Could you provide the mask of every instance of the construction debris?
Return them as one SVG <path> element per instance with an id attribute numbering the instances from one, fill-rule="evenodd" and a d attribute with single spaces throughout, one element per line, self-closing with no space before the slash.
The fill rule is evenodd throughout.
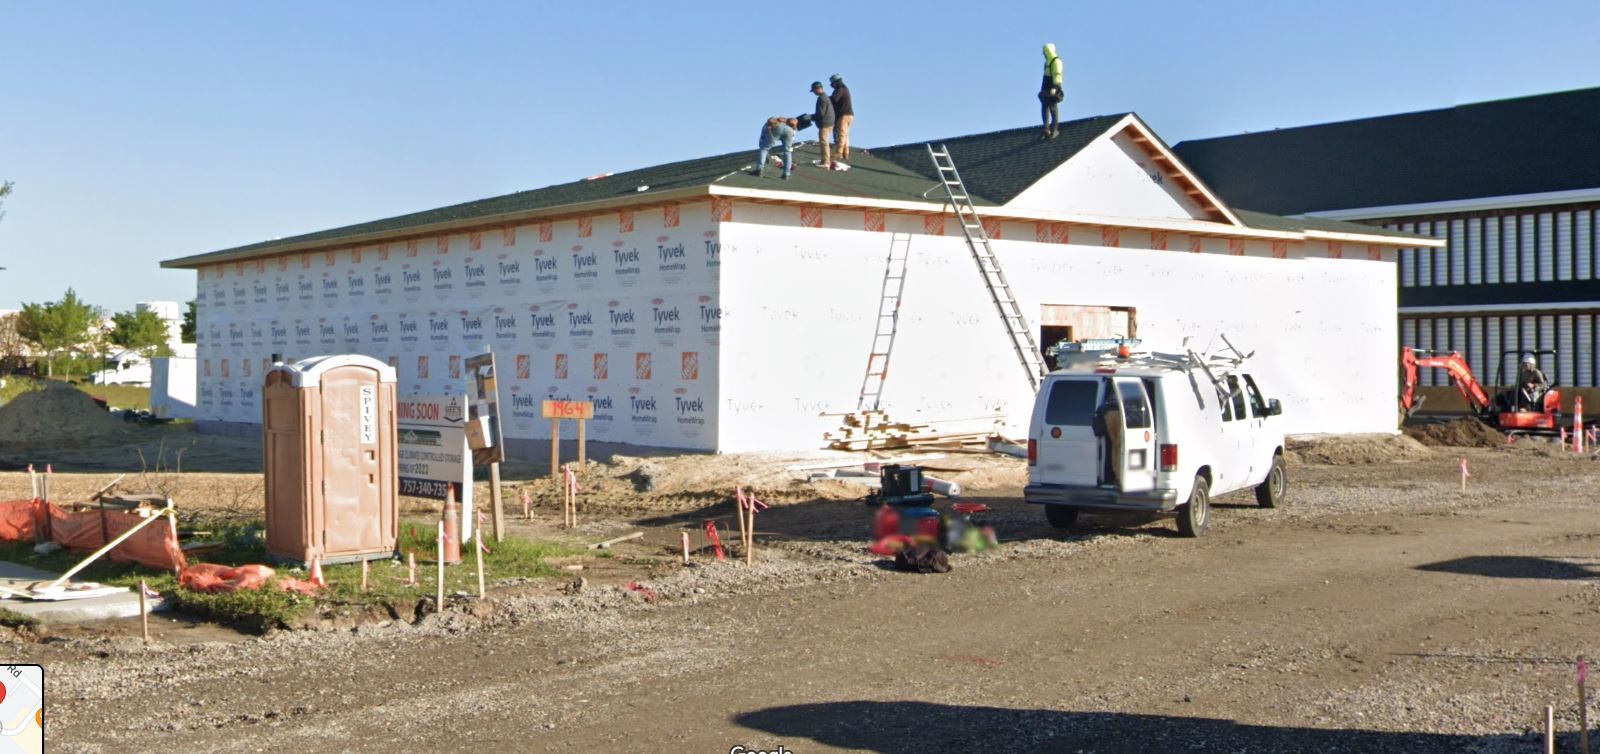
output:
<path id="1" fill-rule="evenodd" d="M 642 538 L 645 534 L 642 532 L 635 532 L 630 534 L 589 545 L 589 549 L 607 549 L 621 542 Z"/>
<path id="2" fill-rule="evenodd" d="M 842 425 L 840 431 L 823 434 L 829 448 L 851 451 L 906 448 L 937 444 L 954 445 L 983 444 L 996 433 L 1004 418 L 1003 414 L 990 414 L 976 417 L 915 423 L 892 421 L 885 412 L 876 409 L 842 414 Z"/>

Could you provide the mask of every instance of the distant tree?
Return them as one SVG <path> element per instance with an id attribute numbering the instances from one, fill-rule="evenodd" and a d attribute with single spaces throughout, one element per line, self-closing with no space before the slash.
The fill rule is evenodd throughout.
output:
<path id="1" fill-rule="evenodd" d="M 14 363 L 27 355 L 27 344 L 21 333 L 22 313 L 14 312 L 0 317 L 0 366 L 9 362 Z"/>
<path id="2" fill-rule="evenodd" d="M 195 343 L 197 330 L 197 301 L 192 299 L 187 302 L 183 317 L 181 327 L 181 343 Z"/>
<path id="3" fill-rule="evenodd" d="M 54 376 L 55 357 L 81 352 L 87 345 L 91 348 L 92 328 L 100 317 L 99 309 L 80 300 L 70 287 L 59 301 L 24 304 L 19 331 L 23 338 L 43 351 L 47 362 L 47 375 Z"/>
<path id="4" fill-rule="evenodd" d="M 149 356 L 166 346 L 168 334 L 166 323 L 156 312 L 148 309 L 135 309 L 117 313 L 112 316 L 113 328 L 109 336 L 111 344 Z"/>
<path id="5" fill-rule="evenodd" d="M 0 183 L 0 207 L 3 207 L 4 199 L 12 193 L 14 183 L 10 181 L 4 181 Z M 0 209 L 0 219 L 3 219 L 5 215 L 4 211 Z"/>

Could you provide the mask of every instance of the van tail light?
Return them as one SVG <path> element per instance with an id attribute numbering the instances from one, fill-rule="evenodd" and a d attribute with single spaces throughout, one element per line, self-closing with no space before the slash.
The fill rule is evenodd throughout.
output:
<path id="1" fill-rule="evenodd" d="M 1038 448 L 1038 443 L 1036 439 L 1031 438 L 1028 440 L 1027 453 L 1028 466 L 1033 466 L 1037 464 Z"/>
<path id="2" fill-rule="evenodd" d="M 1159 467 L 1161 472 L 1172 472 L 1177 470 L 1178 464 L 1178 445 L 1174 444 L 1161 444 L 1159 447 Z"/>

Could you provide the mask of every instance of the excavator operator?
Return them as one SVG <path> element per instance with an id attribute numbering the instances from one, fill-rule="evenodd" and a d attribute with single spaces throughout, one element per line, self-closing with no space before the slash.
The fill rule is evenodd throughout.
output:
<path id="1" fill-rule="evenodd" d="M 1549 387 L 1548 379 L 1539 367 L 1536 357 L 1529 353 L 1522 359 L 1519 369 L 1518 383 L 1521 389 L 1523 398 L 1531 405 L 1537 405 Z"/>

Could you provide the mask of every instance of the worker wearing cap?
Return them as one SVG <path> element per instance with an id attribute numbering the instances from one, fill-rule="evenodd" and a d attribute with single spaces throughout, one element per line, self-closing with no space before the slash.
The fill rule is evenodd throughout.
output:
<path id="1" fill-rule="evenodd" d="M 822 153 L 821 167 L 825 169 L 833 169 L 834 165 L 831 152 L 832 131 L 835 125 L 835 114 L 831 101 L 824 91 L 822 82 L 813 82 L 810 91 L 817 96 L 815 108 L 812 119 L 819 132 L 819 142 Z"/>
<path id="2" fill-rule="evenodd" d="M 1527 354 L 1520 364 L 1518 381 L 1522 388 L 1523 394 L 1530 404 L 1536 403 L 1548 388 L 1549 384 L 1547 377 L 1539 367 L 1536 357 L 1532 354 Z"/>
<path id="3" fill-rule="evenodd" d="M 1059 130 L 1059 104 L 1064 98 L 1063 85 L 1063 64 L 1053 43 L 1044 43 L 1043 48 L 1045 62 L 1040 91 L 1038 95 L 1041 105 L 1041 117 L 1044 128 L 1043 139 L 1051 139 L 1057 137 Z"/>
<path id="4" fill-rule="evenodd" d="M 835 124 L 837 147 L 835 151 L 839 160 L 848 160 L 850 156 L 850 129 L 853 122 L 853 110 L 851 92 L 837 72 L 830 77 L 830 84 L 832 88 L 830 99 L 835 115 Z"/>
<path id="5" fill-rule="evenodd" d="M 771 117 L 763 126 L 758 142 L 758 159 L 756 171 L 757 177 L 763 177 L 771 149 L 779 146 L 783 147 L 783 165 L 782 178 L 788 180 L 792 172 L 795 130 L 790 123 L 779 117 Z"/>

